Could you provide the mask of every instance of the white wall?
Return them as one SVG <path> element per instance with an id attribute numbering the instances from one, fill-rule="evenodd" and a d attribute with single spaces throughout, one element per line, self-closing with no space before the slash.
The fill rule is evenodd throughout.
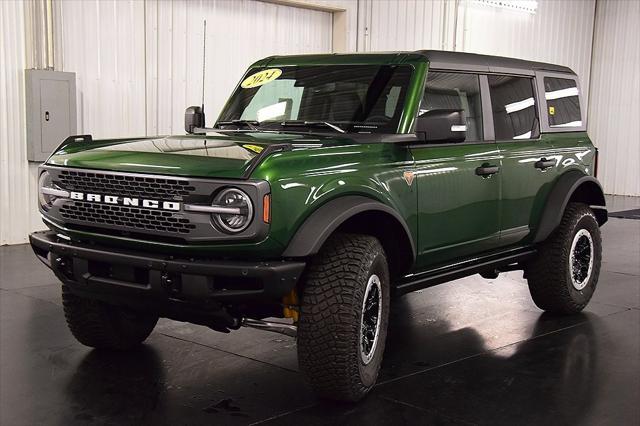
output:
<path id="1" fill-rule="evenodd" d="M 77 72 L 78 102 L 78 132 L 90 133 L 99 138 L 138 135 L 183 133 L 183 112 L 187 106 L 201 104 L 203 20 L 207 19 L 207 55 L 205 89 L 206 110 L 209 124 L 216 118 L 226 99 L 248 65 L 260 58 L 275 54 L 331 52 L 331 14 L 327 13 L 248 0 L 212 0 L 208 1 L 170 0 L 105 0 L 92 2 L 73 0 L 64 0 L 60 2 L 61 25 L 55 30 L 61 33 L 61 42 L 56 48 L 56 69 Z"/>
<path id="2" fill-rule="evenodd" d="M 346 52 L 354 52 L 362 50 L 358 43 L 358 13 L 360 6 L 360 0 L 303 0 L 311 3 L 343 9 L 346 14 L 344 18 L 346 21 Z"/>
<path id="3" fill-rule="evenodd" d="M 590 114 L 588 129 L 590 136 L 600 151 L 599 178 L 608 193 L 624 195 L 640 195 L 640 9 L 640 1 L 626 1 L 598 0 L 596 15 L 596 22 L 592 71 Z"/>
<path id="4" fill-rule="evenodd" d="M 145 3 L 137 0 L 102 0 L 98 1 L 65 0 L 57 2 L 57 24 L 54 29 L 56 35 L 55 54 L 55 68 L 60 71 L 76 72 L 78 125 L 77 130 L 79 134 L 90 133 L 99 138 L 117 137 L 127 135 L 136 136 L 145 135 Z"/>
<path id="5" fill-rule="evenodd" d="M 29 166 L 27 160 L 25 126 L 24 70 L 26 66 L 25 59 L 25 8 L 23 2 L 0 1 L 0 150 L 0 245 L 25 241 L 27 230 L 41 227 L 35 197 L 35 165 Z"/>
<path id="6" fill-rule="evenodd" d="M 453 18 L 455 10 L 455 2 L 447 0 L 420 1 L 412 0 L 361 0 L 360 13 L 360 19 L 361 51 L 384 51 L 429 49 L 452 50 L 453 26 Z"/>
<path id="7" fill-rule="evenodd" d="M 205 93 L 207 123 L 212 125 L 230 94 L 249 65 L 256 60 L 276 54 L 317 53 L 330 53 L 331 47 L 332 17 L 330 13 L 276 5 L 248 0 L 195 2 L 182 0 L 164 1 L 150 0 L 146 4 L 147 52 L 147 133 L 152 134 L 184 133 L 183 112 L 187 106 L 201 104 L 203 20 L 207 20 L 207 47 Z"/>

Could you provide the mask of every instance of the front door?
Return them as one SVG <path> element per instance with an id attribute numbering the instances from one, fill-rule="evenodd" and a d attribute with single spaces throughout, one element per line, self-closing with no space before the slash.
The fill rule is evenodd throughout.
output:
<path id="1" fill-rule="evenodd" d="M 417 268 L 421 269 L 441 263 L 450 262 L 495 248 L 499 240 L 499 210 L 501 181 L 499 174 L 501 166 L 500 154 L 494 141 L 485 141 L 479 76 L 475 74 L 429 71 L 420 113 L 438 109 L 455 109 L 464 111 L 466 122 L 466 139 L 460 143 L 426 144 L 412 148 L 415 164 L 414 175 L 418 193 L 418 249 Z"/>

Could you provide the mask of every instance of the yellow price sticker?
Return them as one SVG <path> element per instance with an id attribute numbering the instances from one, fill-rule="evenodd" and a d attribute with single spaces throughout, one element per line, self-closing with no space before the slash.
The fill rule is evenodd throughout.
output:
<path id="1" fill-rule="evenodd" d="M 259 153 L 263 151 L 264 148 L 261 146 L 249 144 L 246 144 L 242 145 L 244 148 L 250 150 L 259 154 Z"/>
<path id="2" fill-rule="evenodd" d="M 267 69 L 253 74 L 241 82 L 241 87 L 245 89 L 258 87 L 275 80 L 282 74 L 282 70 L 275 68 L 273 69 Z"/>
<path id="3" fill-rule="evenodd" d="M 549 106 L 549 115 L 555 115 L 555 107 L 553 106 Z"/>

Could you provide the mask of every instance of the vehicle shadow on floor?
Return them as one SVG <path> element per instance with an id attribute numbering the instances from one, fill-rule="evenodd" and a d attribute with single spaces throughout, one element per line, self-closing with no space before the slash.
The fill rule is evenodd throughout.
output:
<path id="1" fill-rule="evenodd" d="M 483 336 L 470 326 L 453 330 L 448 322 L 438 319 L 437 325 L 425 327 L 401 317 L 391 317 L 385 359 L 378 385 L 366 399 L 355 405 L 315 400 L 302 380 L 295 374 L 266 374 L 259 364 L 213 365 L 202 360 L 180 369 L 168 368 L 167 364 L 179 363 L 184 356 L 179 349 L 169 349 L 155 341 L 129 353 L 91 351 L 82 359 L 65 390 L 72 403 L 75 421 L 84 422 L 136 424 L 147 422 L 166 424 L 185 423 L 179 419 L 189 416 L 188 424 L 203 424 L 213 421 L 222 424 L 245 424 L 273 417 L 275 425 L 303 421 L 307 424 L 403 424 L 453 422 L 476 422 L 491 419 L 496 423 L 519 422 L 524 415 L 528 424 L 555 418 L 558 424 L 577 423 L 592 405 L 599 378 L 595 375 L 599 345 L 594 332 L 595 315 L 583 314 L 571 317 L 569 326 L 559 333 L 548 334 L 550 329 L 559 329 L 565 319 L 541 313 L 533 325 L 531 336 L 536 337 L 495 350 L 487 350 Z M 272 392 L 281 396 L 296 393 L 303 395 L 296 401 L 274 406 Z M 403 312 L 402 300 L 397 300 L 393 312 Z M 185 387 L 178 392 L 167 391 L 167 386 Z M 224 389 L 227 399 L 221 397 L 220 389 Z M 263 391 L 256 393 L 256 381 Z M 177 377 L 186 373 L 190 378 Z"/>
<path id="2" fill-rule="evenodd" d="M 152 345 L 143 345 L 132 351 L 114 351 L 92 350 L 81 360 L 65 389 L 67 396 L 71 399 L 74 420 L 89 423 L 106 423 L 135 424 L 144 418 L 144 413 L 154 411 L 160 408 L 157 403 L 162 390 L 165 377 L 165 372 L 159 352 Z"/>
<path id="3" fill-rule="evenodd" d="M 588 417 L 599 388 L 598 350 L 607 343 L 597 339 L 594 325 L 603 326 L 598 316 L 587 313 L 562 318 L 542 312 L 532 325 L 531 338 L 492 350 L 488 349 L 481 334 L 471 326 L 453 330 L 446 321 L 438 320 L 438 324 L 431 327 L 412 327 L 404 317 L 392 317 L 389 326 L 389 337 L 379 383 L 365 400 L 357 404 L 344 404 L 321 401 L 317 406 L 286 417 L 287 422 L 304 420 L 306 424 L 459 424 L 539 424 L 553 420 L 554 424 L 580 424 L 580 419 Z M 395 306 L 392 312 L 403 312 L 402 306 Z M 407 303 L 397 299 L 396 304 Z M 548 333 L 562 329 L 559 333 Z"/>

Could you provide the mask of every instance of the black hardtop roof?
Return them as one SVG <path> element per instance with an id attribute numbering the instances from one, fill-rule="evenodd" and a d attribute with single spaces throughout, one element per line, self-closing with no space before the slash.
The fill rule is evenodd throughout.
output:
<path id="1" fill-rule="evenodd" d="M 317 54 L 272 56 L 259 60 L 250 67 L 265 66 L 310 65 L 351 64 L 400 64 L 425 58 L 430 64 L 430 68 L 452 70 L 479 72 L 487 72 L 532 75 L 537 71 L 547 71 L 575 75 L 571 69 L 565 66 L 505 57 L 469 53 L 434 50 L 420 50 L 411 52 L 406 51 L 386 52 L 365 52 L 341 54 Z"/>
<path id="2" fill-rule="evenodd" d="M 459 52 L 432 50 L 421 50 L 414 52 L 424 56 L 429 60 L 431 68 L 458 69 L 462 70 L 485 71 L 499 71 L 503 72 L 507 70 L 534 71 L 547 71 L 563 73 L 576 74 L 569 68 L 564 66 L 552 64 L 505 57 Z"/>

